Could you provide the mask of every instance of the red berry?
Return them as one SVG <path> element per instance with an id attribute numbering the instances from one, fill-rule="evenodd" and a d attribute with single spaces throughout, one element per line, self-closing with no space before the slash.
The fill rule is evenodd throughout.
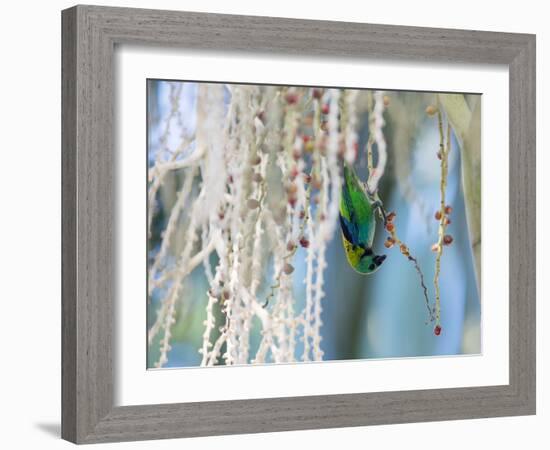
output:
<path id="1" fill-rule="evenodd" d="M 436 211 L 435 216 L 434 216 L 436 220 L 440 220 L 442 216 L 441 211 L 437 210 L 439 211 Z"/>
<path id="2" fill-rule="evenodd" d="M 294 208 L 297 202 L 297 198 L 294 196 L 290 196 L 288 200 L 289 203 L 292 208 Z"/>
<path id="3" fill-rule="evenodd" d="M 285 95 L 285 99 L 288 104 L 292 105 L 297 103 L 298 101 L 298 94 L 288 93 Z"/>
<path id="4" fill-rule="evenodd" d="M 322 89 L 316 88 L 314 88 L 312 94 L 315 99 L 320 99 L 322 96 Z"/>
<path id="5" fill-rule="evenodd" d="M 314 175 L 312 179 L 312 184 L 313 188 L 317 189 L 317 190 L 321 189 L 322 185 L 321 181 L 318 176 Z"/>
<path id="6" fill-rule="evenodd" d="M 285 263 L 285 265 L 283 267 L 283 272 L 288 275 L 289 275 L 294 271 L 294 267 L 289 263 Z"/>
<path id="7" fill-rule="evenodd" d="M 437 337 L 438 336 L 441 334 L 442 329 L 440 325 L 436 325 L 434 328 L 434 333 Z"/>
<path id="8" fill-rule="evenodd" d="M 453 237 L 450 235 L 446 235 L 443 237 L 443 241 L 444 245 L 450 245 L 453 241 Z"/>
<path id="9" fill-rule="evenodd" d="M 304 237 L 302 237 L 299 242 L 302 247 L 304 248 L 308 248 L 310 244 L 309 240 L 308 240 Z"/>
<path id="10" fill-rule="evenodd" d="M 326 115 L 327 114 L 328 114 L 330 109 L 329 104 L 326 104 L 326 103 L 322 105 L 322 110 L 321 108 L 322 113 Z"/>
<path id="11" fill-rule="evenodd" d="M 437 112 L 437 108 L 433 105 L 429 105 L 426 109 L 426 113 L 428 116 L 432 116 Z"/>
<path id="12" fill-rule="evenodd" d="M 390 222 L 389 221 L 386 225 L 386 230 L 390 232 L 392 232 L 394 229 L 394 224 Z"/>
<path id="13" fill-rule="evenodd" d="M 447 214 L 451 214 L 452 212 L 452 207 L 450 205 L 446 205 L 448 206 L 445 206 L 445 213 Z"/>
<path id="14" fill-rule="evenodd" d="M 296 183 L 293 182 L 289 184 L 288 185 L 286 189 L 287 189 L 287 193 L 291 195 L 296 194 L 296 193 L 298 189 L 298 185 L 297 187 Z"/>
<path id="15" fill-rule="evenodd" d="M 291 170 L 290 175 L 290 179 L 293 180 L 298 176 L 298 170 L 296 166 L 294 166 Z"/>
<path id="16" fill-rule="evenodd" d="M 311 139 L 311 136 L 307 135 L 303 135 L 302 138 L 303 142 L 306 143 Z"/>
<path id="17" fill-rule="evenodd" d="M 264 111 L 262 110 L 257 113 L 257 116 L 260 121 L 265 124 L 266 116 Z"/>

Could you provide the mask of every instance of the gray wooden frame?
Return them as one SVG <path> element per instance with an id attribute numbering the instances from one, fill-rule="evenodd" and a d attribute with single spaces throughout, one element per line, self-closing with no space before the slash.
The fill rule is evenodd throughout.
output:
<path id="1" fill-rule="evenodd" d="M 535 410 L 535 35 L 349 23 L 87 6 L 76 6 L 62 12 L 62 210 L 62 438 L 78 443 L 86 443 L 260 432 L 533 414 Z M 221 50 L 285 55 L 298 54 L 342 57 L 492 64 L 506 64 L 509 69 L 510 95 L 510 273 L 509 286 L 510 342 L 510 376 L 508 385 L 480 387 L 230 401 L 113 407 L 113 322 L 115 286 L 114 222 L 116 202 L 114 172 L 113 54 L 115 45 L 128 43 L 208 50 Z"/>

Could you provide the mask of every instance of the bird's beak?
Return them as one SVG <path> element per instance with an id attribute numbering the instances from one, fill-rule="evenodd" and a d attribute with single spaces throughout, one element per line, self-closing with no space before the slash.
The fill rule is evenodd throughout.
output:
<path id="1" fill-rule="evenodd" d="M 375 266 L 379 266 L 383 263 L 387 256 L 385 255 L 377 255 L 373 258 L 373 262 L 377 265 Z"/>

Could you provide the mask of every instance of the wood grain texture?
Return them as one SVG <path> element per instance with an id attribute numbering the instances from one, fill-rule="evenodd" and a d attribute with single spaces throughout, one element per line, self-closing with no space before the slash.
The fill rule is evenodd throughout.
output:
<path id="1" fill-rule="evenodd" d="M 77 57 L 76 48 L 76 39 L 68 39 L 64 38 L 62 44 L 62 179 L 62 331 L 62 435 L 67 439 L 76 441 L 76 424 L 75 420 L 77 407 L 76 400 L 76 362 L 77 358 L 76 341 L 76 269 L 77 264 L 76 247 L 76 151 L 76 64 Z M 72 9 L 62 15 L 62 36 L 75 36 L 76 10 Z"/>
<path id="2" fill-rule="evenodd" d="M 348 23 L 85 6 L 77 6 L 62 12 L 63 149 L 62 166 L 63 241 L 62 252 L 62 351 L 63 355 L 62 436 L 69 441 L 84 443 L 261 432 L 531 414 L 535 413 L 535 39 L 533 35 Z M 201 51 L 218 50 L 279 55 L 315 55 L 336 58 L 376 58 L 421 61 L 500 64 L 509 66 L 510 88 L 510 384 L 502 386 L 231 401 L 113 407 L 113 313 L 115 309 L 115 282 L 114 223 L 116 214 L 114 126 L 113 121 L 113 54 L 115 44 L 142 44 L 177 47 Z"/>

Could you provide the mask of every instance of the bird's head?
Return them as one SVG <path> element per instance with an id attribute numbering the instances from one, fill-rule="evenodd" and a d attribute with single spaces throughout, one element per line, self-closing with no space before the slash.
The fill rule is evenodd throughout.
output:
<path id="1" fill-rule="evenodd" d="M 386 255 L 375 255 L 372 249 L 354 245 L 352 244 L 342 235 L 346 256 L 351 266 L 359 273 L 364 274 L 368 274 L 376 272 L 386 258 Z"/>
<path id="2" fill-rule="evenodd" d="M 354 267 L 356 271 L 362 274 L 370 274 L 376 272 L 380 267 L 386 258 L 386 255 L 368 255 L 364 254 L 359 260 L 356 266 Z"/>

